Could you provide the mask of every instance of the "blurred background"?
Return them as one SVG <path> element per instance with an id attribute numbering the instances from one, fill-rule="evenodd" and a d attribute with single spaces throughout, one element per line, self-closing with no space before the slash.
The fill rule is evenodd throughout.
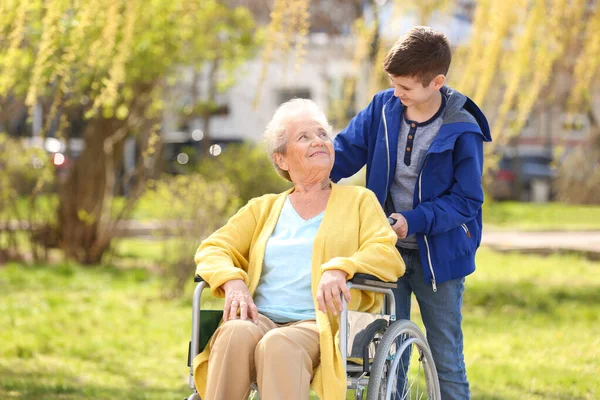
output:
<path id="1" fill-rule="evenodd" d="M 476 273 L 467 280 L 464 309 L 465 355 L 474 399 L 595 399 L 600 397 L 600 23 L 598 0 L 151 0 L 0 0 L 0 344 L 0 399 L 161 399 L 187 396 L 186 350 L 190 332 L 195 247 L 252 197 L 284 190 L 289 186 L 276 175 L 261 144 L 262 132 L 279 104 L 295 97 L 312 98 L 327 114 L 337 133 L 389 83 L 381 65 L 388 48 L 402 33 L 416 25 L 427 25 L 446 33 L 454 49 L 448 83 L 481 105 L 489 119 L 494 142 L 486 145 L 484 235 Z M 343 183 L 365 184 L 362 171 Z"/>

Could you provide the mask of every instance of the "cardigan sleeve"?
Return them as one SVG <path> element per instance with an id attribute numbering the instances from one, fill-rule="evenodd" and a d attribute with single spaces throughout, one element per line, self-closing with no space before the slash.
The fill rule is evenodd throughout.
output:
<path id="1" fill-rule="evenodd" d="M 342 270 L 348 274 L 347 280 L 351 278 L 357 273 L 371 274 L 385 281 L 396 282 L 398 278 L 404 274 L 405 265 L 395 246 L 397 239 L 397 235 L 390 226 L 374 194 L 370 191 L 365 191 L 359 205 L 359 249 L 348 257 L 335 257 L 322 265 L 322 271 L 337 269 Z"/>
<path id="2" fill-rule="evenodd" d="M 197 266 L 195 274 L 200 276 L 210 285 L 213 295 L 224 298 L 224 291 L 221 286 L 229 280 L 240 279 L 249 284 L 248 274 L 249 254 L 251 242 L 257 228 L 256 209 L 256 200 L 252 200 L 241 209 L 221 228 L 216 231 L 202 242 L 196 252 L 194 259 Z"/>

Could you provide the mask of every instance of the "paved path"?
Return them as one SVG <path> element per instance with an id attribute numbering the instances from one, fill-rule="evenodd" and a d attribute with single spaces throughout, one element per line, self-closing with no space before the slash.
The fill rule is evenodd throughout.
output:
<path id="1" fill-rule="evenodd" d="M 505 231 L 495 230 L 484 227 L 484 233 L 482 239 L 482 245 L 501 251 L 518 251 L 538 253 L 547 253 L 561 251 L 573 251 L 582 252 L 595 259 L 600 259 L 600 231 L 590 231 L 558 232 L 559 231 L 543 232 Z"/>
<path id="2" fill-rule="evenodd" d="M 500 251 L 515 251 L 545 254 L 556 252 L 580 252 L 593 259 L 600 260 L 600 231 L 557 231 L 535 232 L 503 230 L 485 225 L 482 240 L 482 245 Z M 139 221 L 129 220 L 118 223 L 117 235 L 124 237 L 158 238 L 152 234 L 162 226 L 167 227 L 180 226 L 182 223 L 160 223 L 149 221 Z M 7 226 L 0 224 L 0 229 L 26 229 L 26 223 L 19 224 L 12 220 Z"/>
<path id="3" fill-rule="evenodd" d="M 563 231 L 535 232 L 500 230 L 485 225 L 482 240 L 482 245 L 500 251 L 516 251 L 540 254 L 547 254 L 555 252 L 580 252 L 593 259 L 600 260 L 600 231 L 575 231 L 571 232 Z M 152 230 L 156 228 L 156 224 L 136 221 L 126 221 L 121 226 L 121 236 L 134 236 L 151 237 Z"/>

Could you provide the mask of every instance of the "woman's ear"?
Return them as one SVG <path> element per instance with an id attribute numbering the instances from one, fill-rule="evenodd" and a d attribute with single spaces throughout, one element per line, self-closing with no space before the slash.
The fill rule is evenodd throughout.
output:
<path id="1" fill-rule="evenodd" d="M 274 153 L 273 156 L 274 161 L 281 170 L 288 171 L 289 167 L 284 155 L 280 153 Z"/>

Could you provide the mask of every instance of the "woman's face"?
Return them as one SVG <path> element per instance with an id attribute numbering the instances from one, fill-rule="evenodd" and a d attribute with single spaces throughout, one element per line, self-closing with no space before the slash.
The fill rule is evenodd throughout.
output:
<path id="1" fill-rule="evenodd" d="M 286 150 L 285 154 L 277 154 L 276 160 L 280 168 L 289 172 L 292 181 L 319 181 L 329 176 L 334 162 L 334 151 L 331 139 L 325 130 L 318 122 L 308 119 L 299 119 L 288 123 L 286 130 L 288 132 Z"/>

